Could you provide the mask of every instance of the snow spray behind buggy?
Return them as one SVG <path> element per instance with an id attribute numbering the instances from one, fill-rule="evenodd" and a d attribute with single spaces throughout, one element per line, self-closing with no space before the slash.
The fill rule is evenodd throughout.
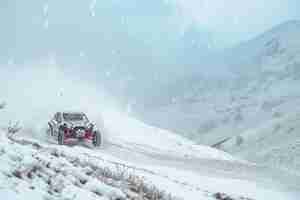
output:
<path id="1" fill-rule="evenodd" d="M 102 137 L 100 132 L 93 123 L 91 123 L 85 114 L 81 112 L 57 112 L 54 116 L 51 121 L 48 122 L 48 127 L 47 132 L 49 136 L 55 137 L 60 145 L 64 145 L 68 139 L 74 139 L 91 141 L 92 143 L 95 147 L 99 147 L 100 146 L 102 141 Z"/>

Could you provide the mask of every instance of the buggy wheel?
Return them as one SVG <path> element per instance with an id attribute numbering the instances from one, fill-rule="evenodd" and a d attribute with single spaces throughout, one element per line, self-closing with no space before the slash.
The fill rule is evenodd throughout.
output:
<path id="1" fill-rule="evenodd" d="M 53 136 L 54 134 L 52 125 L 49 123 L 48 122 L 48 127 L 47 132 L 48 136 Z"/>
<path id="2" fill-rule="evenodd" d="M 93 144 L 95 147 L 99 147 L 101 144 L 101 133 L 99 131 L 95 131 L 93 137 Z"/>
<path id="3" fill-rule="evenodd" d="M 65 135 L 63 129 L 59 129 L 58 138 L 58 144 L 60 145 L 64 145 L 65 141 Z"/>

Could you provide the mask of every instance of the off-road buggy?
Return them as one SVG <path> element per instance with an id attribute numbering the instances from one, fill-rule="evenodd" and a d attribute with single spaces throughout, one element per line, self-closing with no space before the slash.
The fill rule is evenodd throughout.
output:
<path id="1" fill-rule="evenodd" d="M 94 146 L 97 147 L 101 145 L 101 134 L 99 130 L 97 130 L 95 125 L 89 121 L 87 117 L 84 113 L 78 112 L 57 112 L 54 116 L 52 120 L 48 122 L 48 127 L 47 131 L 49 135 L 57 139 L 58 143 L 58 144 L 63 145 L 67 142 L 66 141 L 70 139 L 85 140 L 91 141 Z"/>

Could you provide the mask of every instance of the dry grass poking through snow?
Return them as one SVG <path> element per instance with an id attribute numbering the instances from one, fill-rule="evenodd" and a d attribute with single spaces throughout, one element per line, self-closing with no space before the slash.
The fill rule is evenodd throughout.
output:
<path id="1" fill-rule="evenodd" d="M 173 196 L 157 187 L 140 176 L 137 176 L 135 172 L 140 169 L 125 165 L 120 163 L 102 160 L 102 157 L 96 157 L 83 152 L 79 153 L 82 150 L 61 146 L 43 146 L 37 143 L 31 141 L 12 138 L 2 137 L 0 140 L 0 196 L 3 190 L 13 191 L 12 199 L 19 199 L 44 200 L 139 200 L 179 200 L 179 198 Z M 207 199 L 228 200 L 249 200 L 251 199 L 240 197 L 234 197 L 221 193 L 208 193 Z M 145 170 L 145 173 L 155 173 L 150 171 Z"/>
<path id="2" fill-rule="evenodd" d="M 24 151 L 18 150 L 19 154 L 14 156 L 14 160 L 19 164 L 15 164 L 13 168 L 10 172 L 6 172 L 6 176 L 10 179 L 13 179 L 16 184 L 19 179 L 32 191 L 44 188 L 46 192 L 42 197 L 46 200 L 58 200 L 62 199 L 67 200 L 76 200 L 83 199 L 88 200 L 92 199 L 123 200 L 176 200 L 178 199 L 154 186 L 148 183 L 141 177 L 134 175 L 125 165 L 119 164 L 113 164 L 110 166 L 101 165 L 98 160 L 90 158 L 84 158 L 73 154 L 70 155 L 63 151 L 53 148 L 45 148 L 37 144 L 31 144 L 23 140 L 14 140 L 14 142 L 10 142 L 10 147 L 15 147 L 18 149 L 28 148 Z M 21 153 L 26 152 L 29 147 L 31 155 Z"/>

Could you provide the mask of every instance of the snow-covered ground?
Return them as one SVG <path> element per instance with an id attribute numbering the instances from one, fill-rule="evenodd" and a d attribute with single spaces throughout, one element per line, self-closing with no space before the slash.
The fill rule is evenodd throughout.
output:
<path id="1" fill-rule="evenodd" d="M 246 159 L 262 163 L 267 163 L 270 165 L 282 168 L 293 172 L 299 174 L 300 162 L 299 158 L 300 152 L 300 139 L 298 133 L 300 123 L 299 112 L 295 112 L 292 114 L 285 114 L 284 116 L 269 121 L 259 127 L 242 132 L 241 134 L 230 139 L 221 145 L 220 144 L 220 148 L 224 149 Z"/>
<path id="2" fill-rule="evenodd" d="M 205 200 L 216 199 L 219 193 L 223 193 L 234 199 L 258 199 L 296 200 L 300 194 L 300 178 L 284 172 L 265 167 L 252 164 L 235 158 L 226 153 L 204 146 L 196 145 L 192 142 L 173 133 L 149 126 L 123 114 L 113 113 L 103 113 L 105 132 L 105 140 L 102 148 L 96 149 L 87 144 L 80 143 L 75 145 L 63 146 L 57 145 L 54 140 L 47 138 L 41 140 L 43 132 L 34 133 L 19 132 L 17 142 L 11 142 L 1 134 L 0 151 L 1 149 L 0 160 L 1 182 L 0 195 L 10 199 L 118 199 L 132 199 L 140 194 L 129 189 L 130 181 L 129 177 L 136 176 L 135 181 L 141 179 L 148 188 L 156 188 L 179 199 L 197 200 L 201 199 Z M 106 175 L 112 172 L 124 178 L 117 181 L 113 178 L 117 176 Z"/>
<path id="3" fill-rule="evenodd" d="M 107 138 L 109 143 L 117 144 L 122 145 L 127 148 L 129 148 L 133 151 L 139 150 L 143 150 L 149 153 L 155 153 L 159 152 L 160 154 L 173 155 L 179 157 L 185 157 L 206 158 L 222 160 L 235 160 L 234 157 L 224 152 L 219 151 L 213 148 L 207 146 L 197 145 L 191 141 L 183 137 L 166 130 L 161 129 L 151 126 L 147 125 L 144 123 L 128 116 L 117 112 L 108 112 L 103 114 L 106 116 L 103 118 L 106 131 L 107 129 Z"/>

